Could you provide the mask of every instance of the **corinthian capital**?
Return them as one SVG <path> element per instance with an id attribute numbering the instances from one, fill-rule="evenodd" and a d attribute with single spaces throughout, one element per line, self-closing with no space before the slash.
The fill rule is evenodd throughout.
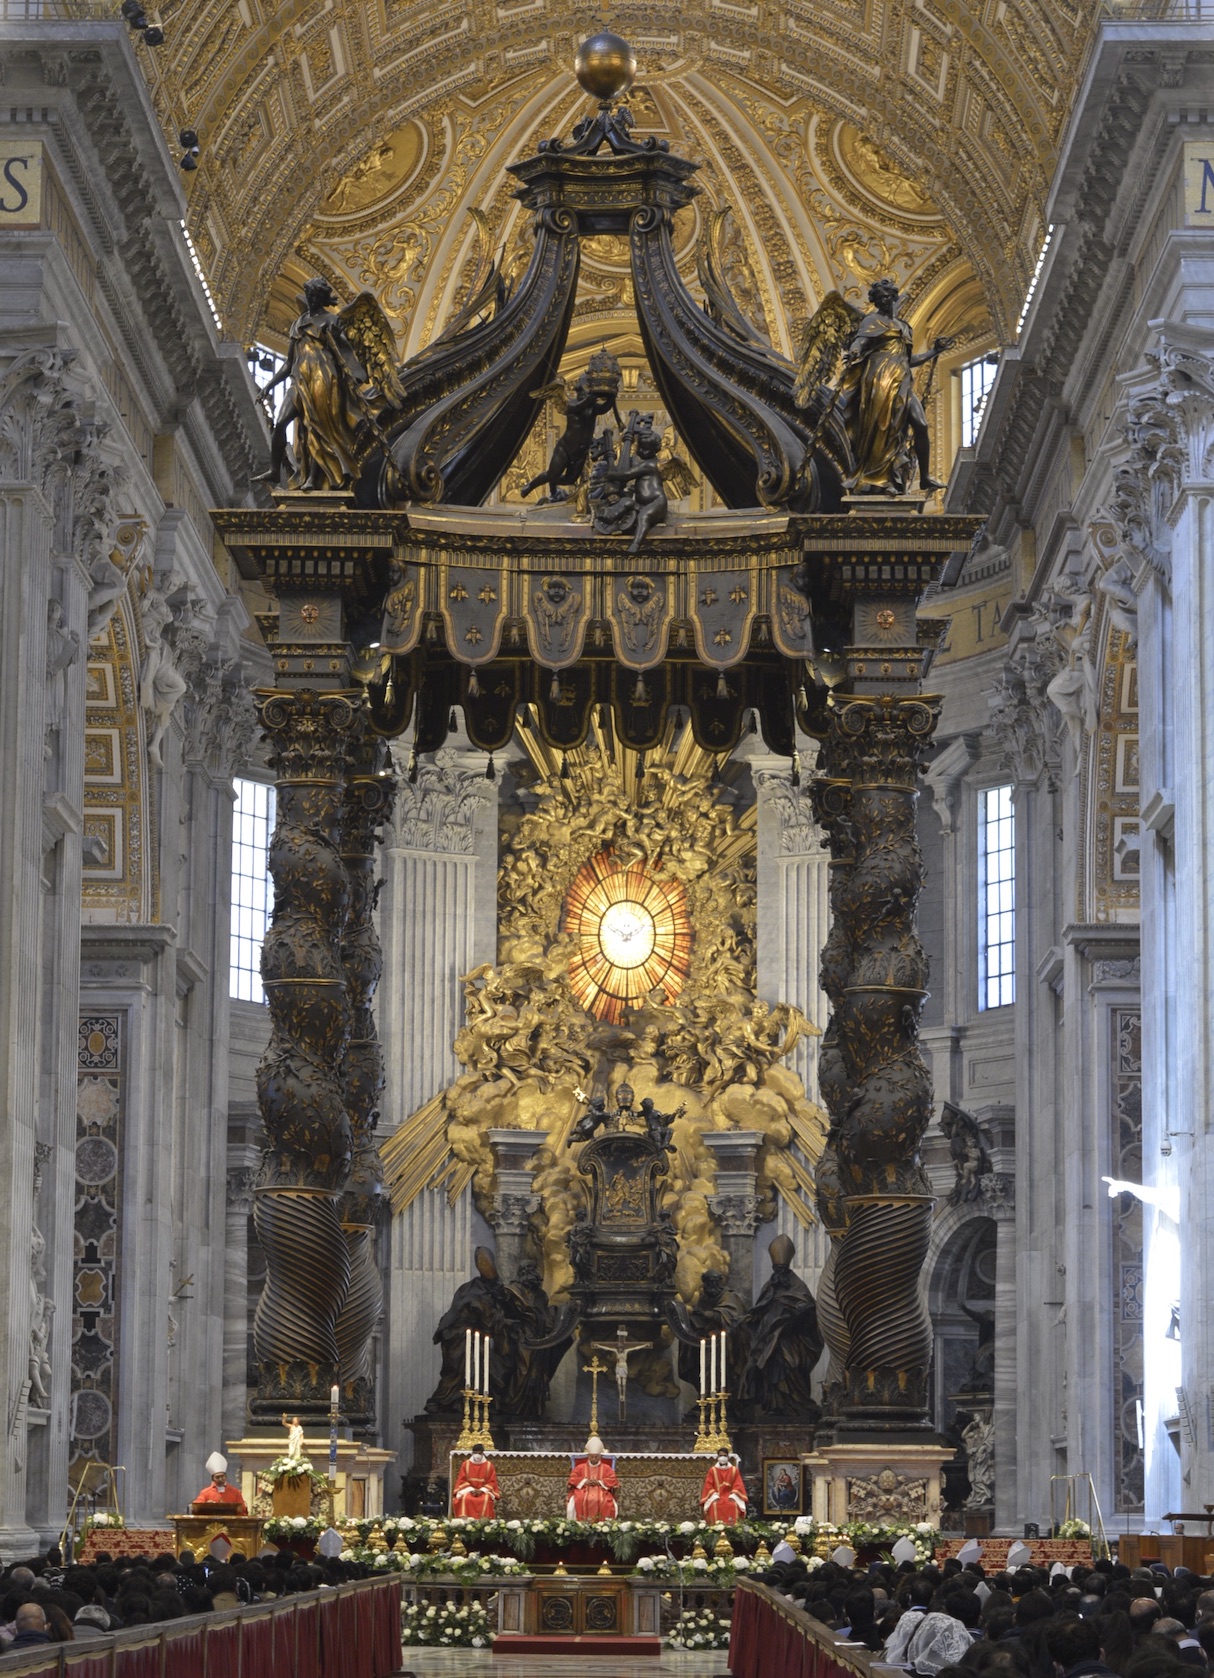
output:
<path id="1" fill-rule="evenodd" d="M 1170 580 L 1170 522 L 1183 491 L 1196 485 L 1209 486 L 1214 478 L 1214 331 L 1167 321 L 1159 326 L 1157 347 L 1145 357 L 1149 370 L 1128 401 L 1124 430 L 1129 449 L 1129 457 L 1115 472 L 1110 512 L 1126 554 L 1139 567 L 1145 564 L 1167 584 Z"/>

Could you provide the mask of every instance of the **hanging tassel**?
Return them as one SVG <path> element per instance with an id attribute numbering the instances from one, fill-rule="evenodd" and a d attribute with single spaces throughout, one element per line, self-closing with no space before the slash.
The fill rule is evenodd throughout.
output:
<path id="1" fill-rule="evenodd" d="M 458 727 L 457 717 L 455 708 L 453 706 L 450 711 L 449 722 L 449 732 L 456 732 Z"/>
<path id="2" fill-rule="evenodd" d="M 566 780 L 570 778 L 571 772 L 569 765 L 567 754 L 563 753 L 559 772 L 561 780 Z"/>
<path id="3" fill-rule="evenodd" d="M 410 784 L 415 784 L 418 778 L 418 756 L 415 748 L 412 753 L 409 765 L 407 777 Z"/>
<path id="4" fill-rule="evenodd" d="M 552 675 L 549 692 L 549 699 L 552 704 L 558 704 L 561 696 L 561 691 L 559 674 L 554 671 Z"/>
<path id="5" fill-rule="evenodd" d="M 800 773 L 799 754 L 794 750 L 792 762 L 791 783 L 793 787 L 800 787 Z"/>
<path id="6" fill-rule="evenodd" d="M 485 780 L 492 782 L 496 781 L 496 772 L 493 754 L 490 754 L 485 773 Z"/>
<path id="7" fill-rule="evenodd" d="M 719 759 L 714 757 L 710 777 L 710 784 L 720 784 L 721 780 L 720 765 Z"/>
<path id="8" fill-rule="evenodd" d="M 717 698 L 723 700 L 729 698 L 729 691 L 724 671 L 719 672 L 716 693 Z"/>
<path id="9" fill-rule="evenodd" d="M 384 701 L 385 707 L 389 709 L 394 705 L 395 693 L 393 674 L 393 667 L 390 666 L 384 691 Z"/>
<path id="10" fill-rule="evenodd" d="M 799 686 L 797 693 L 797 708 L 803 712 L 807 710 L 808 704 L 807 690 L 803 684 Z"/>
<path id="11" fill-rule="evenodd" d="M 474 698 L 479 697 L 480 693 L 479 682 L 475 669 L 469 675 L 467 687 L 467 693 L 470 698 Z"/>
<path id="12" fill-rule="evenodd" d="M 649 694 L 642 676 L 637 674 L 632 697 L 633 704 L 639 706 L 649 704 Z"/>
<path id="13" fill-rule="evenodd" d="M 749 727 L 748 731 L 752 736 L 758 732 L 757 715 L 757 711 L 752 709 L 750 715 Z"/>

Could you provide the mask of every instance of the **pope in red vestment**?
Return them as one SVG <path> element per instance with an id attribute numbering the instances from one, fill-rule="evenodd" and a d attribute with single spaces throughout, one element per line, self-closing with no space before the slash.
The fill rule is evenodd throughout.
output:
<path id="1" fill-rule="evenodd" d="M 491 1519 L 494 1515 L 499 1492 L 499 1484 L 495 1466 L 486 1458 L 483 1446 L 475 1445 L 471 1456 L 461 1463 L 452 1497 L 454 1515 L 474 1519 Z"/>
<path id="2" fill-rule="evenodd" d="M 616 1518 L 618 1511 L 615 1493 L 620 1484 L 614 1470 L 604 1458 L 602 1441 L 595 1435 L 586 1442 L 585 1453 L 575 1461 L 567 1483 L 568 1496 L 567 1507 L 568 1518 L 586 1521 L 610 1520 Z"/>
<path id="3" fill-rule="evenodd" d="M 747 1496 L 742 1476 L 727 1452 L 721 1451 L 716 1461 L 707 1471 L 700 1497 L 706 1523 L 731 1525 L 745 1519 L 747 1508 Z"/>

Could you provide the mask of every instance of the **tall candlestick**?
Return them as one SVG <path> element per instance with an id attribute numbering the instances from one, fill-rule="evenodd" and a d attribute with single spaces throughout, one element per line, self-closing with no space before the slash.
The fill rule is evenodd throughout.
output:
<path id="1" fill-rule="evenodd" d="M 473 1346 L 473 1390 L 479 1394 L 480 1385 L 481 1335 L 479 1331 L 474 1331 Z"/>
<path id="2" fill-rule="evenodd" d="M 489 1374 L 489 1354 L 492 1340 L 486 1335 L 485 1340 L 483 1370 L 483 1386 L 482 1390 L 485 1396 L 489 1396 L 490 1387 Z"/>
<path id="3" fill-rule="evenodd" d="M 706 1382 L 706 1337 L 700 1337 L 700 1385 L 699 1390 L 701 1398 L 707 1394 Z"/>
<path id="4" fill-rule="evenodd" d="M 465 1389 L 469 1389 L 471 1385 L 471 1354 L 472 1331 L 469 1327 L 465 1329 Z"/>
<path id="5" fill-rule="evenodd" d="M 709 1341 L 709 1391 L 714 1394 L 716 1390 L 716 1335 L 711 1335 Z"/>
<path id="6" fill-rule="evenodd" d="M 723 1329 L 720 1334 L 720 1383 L 722 1392 L 726 1389 L 726 1354 L 727 1340 L 726 1333 Z"/>

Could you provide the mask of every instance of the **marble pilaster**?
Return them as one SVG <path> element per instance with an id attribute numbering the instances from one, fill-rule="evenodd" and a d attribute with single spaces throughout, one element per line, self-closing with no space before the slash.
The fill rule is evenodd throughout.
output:
<path id="1" fill-rule="evenodd" d="M 385 835 L 379 919 L 384 966 L 375 1009 L 387 1072 L 380 1139 L 454 1080 L 459 1068 L 451 1046 L 464 1020 L 460 977 L 496 957 L 497 785 L 484 779 L 484 755 L 450 746 L 419 764 L 415 780 L 409 780 L 407 751 L 396 753 L 398 796 L 392 825 Z M 467 1190 L 452 1207 L 443 1189 L 423 1192 L 404 1213 L 392 1218 L 387 1243 L 386 1369 L 381 1383 L 384 1444 L 400 1451 L 402 1472 L 411 1462 L 411 1440 L 402 1425 L 419 1412 L 437 1381 L 440 1357 L 429 1338 L 457 1286 L 470 1276 L 479 1220 Z"/>

